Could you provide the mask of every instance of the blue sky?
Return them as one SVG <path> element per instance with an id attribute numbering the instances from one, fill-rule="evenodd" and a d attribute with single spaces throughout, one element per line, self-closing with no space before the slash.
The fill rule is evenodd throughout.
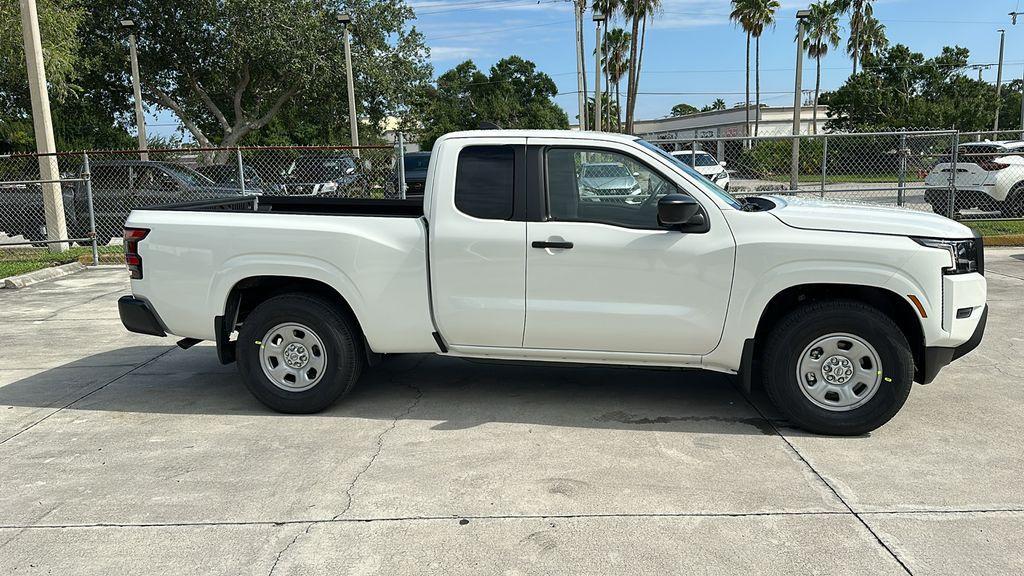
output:
<path id="1" fill-rule="evenodd" d="M 505 56 L 516 54 L 535 62 L 540 70 L 550 75 L 564 94 L 555 98 L 574 122 L 577 111 L 572 3 L 565 0 L 407 0 L 418 16 L 411 23 L 425 35 L 437 76 L 466 59 L 472 59 L 483 71 Z M 671 92 L 667 95 L 641 95 L 636 109 L 639 120 L 666 116 L 673 105 L 683 101 L 699 107 L 721 97 L 731 106 L 742 101 L 744 88 L 744 34 L 729 21 L 730 0 L 663 0 L 663 10 L 649 27 L 640 92 Z M 959 45 L 971 49 L 971 63 L 992 64 L 982 76 L 994 83 L 998 56 L 998 28 L 1007 29 L 1003 83 L 1024 76 L 1024 16 L 1017 26 L 1011 26 L 1008 12 L 1022 10 L 1022 0 L 875 0 L 873 13 L 885 26 L 891 43 L 903 43 L 930 58 L 947 45 Z M 793 102 L 795 11 L 808 5 L 807 1 L 783 0 L 776 27 L 761 37 L 762 101 L 770 105 L 788 105 Z M 831 52 L 822 62 L 822 89 L 840 87 L 851 71 L 851 62 L 842 49 Z M 167 111 L 149 112 L 150 133 L 168 136 L 175 133 L 176 119 Z M 594 29 L 588 12 L 586 30 L 588 71 L 593 74 Z M 814 88 L 814 64 L 805 60 L 803 88 Z M 843 47 L 849 23 L 843 18 Z M 588 80 L 588 90 L 593 88 L 592 75 Z M 616 25 L 629 28 L 620 18 Z"/>
<path id="2" fill-rule="evenodd" d="M 417 14 L 416 27 L 425 34 L 437 75 L 468 58 L 484 70 L 501 58 L 515 53 L 534 62 L 554 79 L 563 94 L 556 99 L 573 120 L 577 114 L 572 4 L 562 0 L 410 0 Z M 663 11 L 648 30 L 640 92 L 690 92 L 686 95 L 641 95 L 637 107 L 638 119 L 666 116 L 674 103 L 687 102 L 699 107 L 721 96 L 730 106 L 743 100 L 745 47 L 744 33 L 728 20 L 729 0 L 663 0 Z M 1021 9 L 1019 0 L 876 0 L 873 14 L 885 25 L 890 42 L 906 44 L 927 57 L 937 54 L 944 45 L 959 45 L 971 49 L 971 63 L 994 64 L 998 59 L 998 27 L 1007 29 L 1003 83 L 1024 75 L 1024 16 L 1014 28 L 1007 13 Z M 795 11 L 808 5 L 807 1 L 783 0 L 776 27 L 761 38 L 762 101 L 770 105 L 788 105 L 793 102 Z M 839 87 L 850 73 L 852 62 L 840 48 L 822 60 L 822 89 Z M 587 14 L 587 70 L 592 74 L 594 27 Z M 805 60 L 803 88 L 814 88 L 814 65 Z M 996 67 L 983 71 L 984 79 L 995 82 Z M 843 18 L 843 47 L 849 23 Z M 621 18 L 617 25 L 628 28 Z M 592 75 L 587 86 L 593 89 Z"/>

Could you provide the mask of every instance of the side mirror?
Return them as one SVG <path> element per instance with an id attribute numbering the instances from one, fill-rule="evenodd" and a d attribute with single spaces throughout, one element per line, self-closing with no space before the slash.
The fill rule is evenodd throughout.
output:
<path id="1" fill-rule="evenodd" d="M 677 226 L 689 224 L 694 217 L 699 213 L 701 206 L 693 197 L 686 194 L 674 193 L 662 197 L 658 202 L 658 220 L 660 225 L 665 226 Z"/>
<path id="2" fill-rule="evenodd" d="M 725 167 L 727 166 L 727 162 L 725 161 L 720 161 L 719 164 L 720 166 Z"/>

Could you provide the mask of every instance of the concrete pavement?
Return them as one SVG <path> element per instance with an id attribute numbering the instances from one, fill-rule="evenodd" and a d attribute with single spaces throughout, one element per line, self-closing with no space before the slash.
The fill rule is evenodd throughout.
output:
<path id="1" fill-rule="evenodd" d="M 115 300 L 128 289 L 122 270 L 93 270 L 0 296 L 0 574 L 394 574 L 398 573 L 621 574 L 675 573 L 848 574 L 1011 574 L 1024 567 L 1024 442 L 1020 422 L 1024 421 L 1024 338 L 1019 325 L 1024 306 L 1024 249 L 989 249 L 987 257 L 991 309 L 988 332 L 980 349 L 949 367 L 929 387 L 916 386 L 904 410 L 890 424 L 863 438 L 820 438 L 786 427 L 760 394 L 748 401 L 725 376 L 707 373 L 595 367 L 572 368 L 473 363 L 433 356 L 398 356 L 369 372 L 350 398 L 319 416 L 283 416 L 267 411 L 245 391 L 233 366 L 220 366 L 210 345 L 179 351 L 171 340 L 128 334 L 118 323 Z"/>

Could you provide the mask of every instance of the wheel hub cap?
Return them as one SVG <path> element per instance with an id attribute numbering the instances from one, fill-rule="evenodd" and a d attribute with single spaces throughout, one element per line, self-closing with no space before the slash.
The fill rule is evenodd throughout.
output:
<path id="1" fill-rule="evenodd" d="M 831 384 L 836 384 L 840 385 L 845 384 L 853 377 L 854 369 L 852 362 L 844 356 L 835 355 L 830 357 L 823 362 L 821 370 L 825 381 Z"/>
<path id="2" fill-rule="evenodd" d="M 327 351 L 320 337 L 306 325 L 292 322 L 277 325 L 267 331 L 262 340 L 256 343 L 260 346 L 260 363 L 266 377 L 277 387 L 290 392 L 299 392 L 310 389 L 322 379 L 327 367 Z"/>
<path id="3" fill-rule="evenodd" d="M 878 390 L 883 380 L 883 370 L 878 353 L 869 342 L 860 337 L 845 333 L 832 333 L 815 339 L 802 351 L 797 364 L 797 383 L 805 397 L 816 406 L 831 411 L 846 411 L 855 409 L 867 403 Z"/>
<path id="4" fill-rule="evenodd" d="M 299 369 L 307 365 L 309 361 L 309 355 L 304 345 L 292 342 L 284 350 L 283 355 L 285 364 L 291 368 Z"/>

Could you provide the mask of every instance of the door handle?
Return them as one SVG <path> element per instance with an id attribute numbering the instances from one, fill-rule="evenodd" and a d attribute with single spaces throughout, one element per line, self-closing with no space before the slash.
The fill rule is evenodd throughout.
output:
<path id="1" fill-rule="evenodd" d="M 572 242 L 564 241 L 532 241 L 532 248 L 551 249 L 572 249 L 574 245 Z"/>

